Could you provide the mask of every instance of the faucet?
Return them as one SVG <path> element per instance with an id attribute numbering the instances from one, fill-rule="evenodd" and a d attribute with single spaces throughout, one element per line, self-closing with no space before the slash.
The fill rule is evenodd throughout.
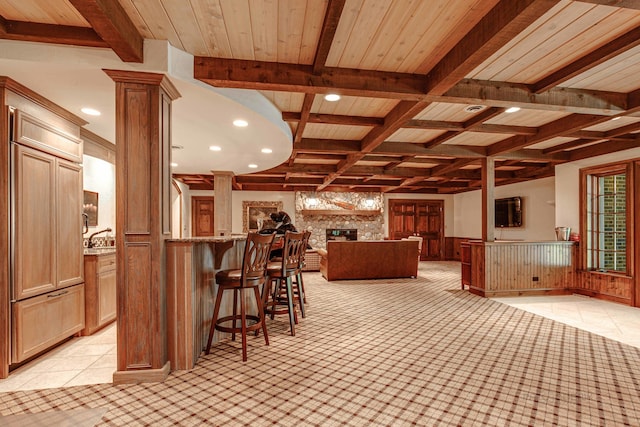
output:
<path id="1" fill-rule="evenodd" d="M 88 248 L 92 248 L 94 247 L 93 238 L 95 236 L 98 234 L 105 232 L 111 232 L 112 230 L 111 228 L 108 228 L 95 232 L 89 236 L 88 243 Z"/>

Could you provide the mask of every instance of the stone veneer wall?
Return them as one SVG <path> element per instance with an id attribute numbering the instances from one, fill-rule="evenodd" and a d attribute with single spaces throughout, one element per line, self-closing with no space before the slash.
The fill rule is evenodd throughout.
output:
<path id="1" fill-rule="evenodd" d="M 383 200 L 381 193 L 335 193 L 327 192 L 318 194 L 312 193 L 296 192 L 296 208 L 294 222 L 296 229 L 300 231 L 311 231 L 310 244 L 313 248 L 326 248 L 326 228 L 349 229 L 358 229 L 358 240 L 380 240 L 384 238 Z M 339 207 L 349 205 L 356 210 L 377 209 L 374 214 L 347 214 L 345 209 Z M 324 210 L 323 214 L 310 213 L 314 209 Z M 337 210 L 339 214 L 332 215 L 326 210 Z M 315 199 L 312 207 L 310 207 L 309 199 Z M 301 210 L 305 210 L 304 215 Z"/>
<path id="2" fill-rule="evenodd" d="M 384 238 L 383 233 L 384 227 L 383 222 L 383 218 L 382 214 L 369 216 L 359 215 L 302 215 L 296 211 L 294 224 L 298 231 L 311 231 L 310 244 L 313 248 L 326 248 L 326 228 L 333 228 L 352 229 L 354 228 L 358 230 L 358 240 L 380 240 Z"/>

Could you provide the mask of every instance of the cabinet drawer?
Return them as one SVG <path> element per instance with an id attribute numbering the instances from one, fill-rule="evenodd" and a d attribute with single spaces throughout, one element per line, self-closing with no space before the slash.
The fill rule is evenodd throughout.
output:
<path id="1" fill-rule="evenodd" d="M 112 254 L 102 255 L 97 258 L 97 270 L 98 274 L 117 269 L 116 268 L 116 257 L 115 253 Z"/>
<path id="2" fill-rule="evenodd" d="M 84 325 L 84 284 L 80 284 L 13 303 L 12 342 L 12 363 L 21 362 L 83 329 Z"/>

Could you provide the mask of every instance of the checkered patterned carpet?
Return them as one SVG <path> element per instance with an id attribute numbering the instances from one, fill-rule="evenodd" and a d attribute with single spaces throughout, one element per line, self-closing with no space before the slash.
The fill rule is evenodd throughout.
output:
<path id="1" fill-rule="evenodd" d="M 211 355 L 202 357 L 194 371 L 173 373 L 165 383 L 121 386 L 101 385 L 0 394 L 1 415 L 99 408 L 106 409 L 99 426 L 173 425 L 188 426 L 212 425 L 221 426 L 481 426 L 608 426 L 640 426 L 640 350 L 459 290 L 459 262 L 421 263 L 419 279 L 327 282 L 317 273 L 304 273 L 309 303 L 307 318 L 302 320 L 293 338 L 287 332 L 288 321 L 284 317 L 269 324 L 271 345 L 267 347 L 261 337 L 250 339 L 248 362 L 242 364 L 239 343 L 224 342 L 213 347 Z"/>

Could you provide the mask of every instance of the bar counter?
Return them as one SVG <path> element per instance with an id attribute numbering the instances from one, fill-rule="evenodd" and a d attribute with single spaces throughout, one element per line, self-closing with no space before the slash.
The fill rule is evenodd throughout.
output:
<path id="1" fill-rule="evenodd" d="M 215 275 L 219 270 L 241 268 L 244 249 L 246 241 L 246 235 L 177 239 L 166 240 L 167 310 L 168 355 L 172 370 L 191 370 L 206 345 L 213 309 L 214 296 L 216 291 Z M 221 307 L 221 315 L 229 314 L 232 304 L 231 292 L 228 298 L 224 297 Z M 214 343 L 228 335 L 215 331 Z M 253 306 L 249 303 L 250 311 Z M 254 299 L 247 299 L 248 303 Z"/>

